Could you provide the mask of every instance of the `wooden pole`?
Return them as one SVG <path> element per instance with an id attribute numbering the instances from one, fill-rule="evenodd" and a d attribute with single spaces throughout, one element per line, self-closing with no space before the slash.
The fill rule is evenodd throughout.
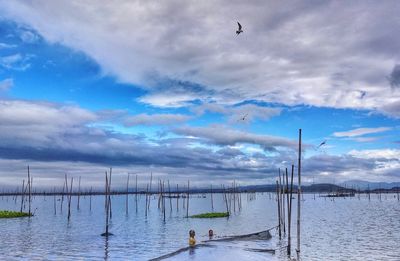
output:
<path id="1" fill-rule="evenodd" d="M 299 138 L 298 165 L 298 198 L 297 217 L 297 250 L 296 248 L 298 258 L 299 260 L 300 250 L 300 245 L 301 239 L 300 241 L 301 231 L 300 221 L 301 219 L 301 173 L 301 145 L 302 131 L 303 130 L 299 129 Z"/>
<path id="2" fill-rule="evenodd" d="M 112 210 L 111 193 L 111 182 L 112 168 L 110 168 L 108 183 L 108 196 L 109 212 L 109 218 L 112 219 Z"/>
<path id="3" fill-rule="evenodd" d="M 31 215 L 31 186 L 30 171 L 29 164 L 27 170 L 28 168 L 28 211 L 30 217 Z"/>
<path id="4" fill-rule="evenodd" d="M 292 201 L 293 185 L 294 167 L 294 165 L 292 165 L 291 168 L 291 172 L 290 193 L 290 197 L 288 209 L 288 242 L 287 253 L 289 257 L 291 254 L 291 223 L 292 205 Z"/>
<path id="5" fill-rule="evenodd" d="M 53 197 L 54 211 L 54 215 L 58 214 L 57 213 L 56 208 L 56 191 L 54 190 L 56 190 L 54 186 L 53 191 Z"/>
<path id="6" fill-rule="evenodd" d="M 81 209 L 80 208 L 80 196 L 81 192 L 80 194 L 81 182 L 81 176 L 79 176 L 78 187 L 78 193 L 77 206 L 77 210 Z"/>
<path id="7" fill-rule="evenodd" d="M 286 235 L 285 212 L 285 182 L 284 173 L 282 173 L 282 181 L 281 178 L 281 174 L 279 178 L 280 179 L 281 193 L 281 209 L 283 230 L 283 234 Z"/>
<path id="8" fill-rule="evenodd" d="M 152 189 L 152 182 L 153 176 L 151 171 L 150 183 L 149 190 L 150 196 L 149 194 L 148 206 L 147 206 L 149 210 L 150 206 L 151 197 Z"/>
<path id="9" fill-rule="evenodd" d="M 138 211 L 138 190 L 137 179 L 137 175 L 136 173 L 135 184 L 135 200 L 136 214 Z"/>
<path id="10" fill-rule="evenodd" d="M 176 188 L 176 193 L 177 191 L 176 197 L 177 195 L 176 199 L 176 203 L 177 213 L 179 210 L 179 196 L 180 198 L 179 191 L 179 187 L 177 183 Z"/>
<path id="11" fill-rule="evenodd" d="M 210 192 L 211 201 L 212 213 L 214 211 L 213 196 L 213 192 L 212 183 L 211 186 L 211 194 Z"/>
<path id="12" fill-rule="evenodd" d="M 169 196 L 170 208 L 170 213 L 172 213 L 172 201 L 171 194 L 170 183 L 168 179 L 168 192 Z"/>
<path id="13" fill-rule="evenodd" d="M 109 190 L 109 184 L 107 171 L 105 177 L 106 177 L 105 192 L 105 202 L 106 209 L 105 207 L 106 213 L 106 224 L 105 233 L 102 235 L 108 236 L 109 232 L 109 205 L 110 207 L 108 200 L 109 202 L 109 196 L 108 198 Z"/>
<path id="14" fill-rule="evenodd" d="M 126 205 L 125 203 L 126 207 L 126 215 L 128 215 L 128 197 L 129 193 L 128 195 L 129 189 L 129 182 L 130 174 L 128 173 L 127 181 L 126 190 Z"/>
<path id="15" fill-rule="evenodd" d="M 164 187 L 165 183 L 166 182 L 162 181 L 162 190 L 161 188 L 162 192 L 161 194 L 163 205 L 162 203 L 163 216 L 163 220 L 165 223 L 165 195 L 164 197 L 165 185 Z"/>
<path id="16" fill-rule="evenodd" d="M 228 206 L 228 201 L 225 188 L 223 185 L 223 195 L 226 207 L 226 210 L 229 216 L 230 212 Z"/>
<path id="17" fill-rule="evenodd" d="M 147 183 L 146 187 L 146 191 L 145 198 L 146 202 L 144 203 L 146 203 L 145 210 L 145 217 L 147 217 L 148 207 L 147 209 L 148 201 L 148 194 L 147 196 L 148 192 L 149 186 Z"/>
<path id="18" fill-rule="evenodd" d="M 276 181 L 276 185 L 277 199 L 278 215 L 278 227 L 279 235 L 279 239 L 281 239 L 281 217 L 280 200 L 280 188 L 279 183 L 280 182 Z"/>
<path id="19" fill-rule="evenodd" d="M 90 212 L 92 209 L 92 186 L 90 189 L 89 202 L 90 202 L 89 206 Z"/>
<path id="20" fill-rule="evenodd" d="M 20 212 L 24 211 L 23 210 L 24 201 L 25 191 L 25 180 L 23 180 L 22 188 L 21 193 L 22 191 L 21 200 L 21 205 Z"/>
<path id="21" fill-rule="evenodd" d="M 188 181 L 187 185 L 188 183 L 187 198 L 187 202 L 186 215 L 187 219 L 189 215 L 188 216 L 189 212 L 189 201 L 190 197 L 189 190 L 189 179 Z"/>
<path id="22" fill-rule="evenodd" d="M 65 180 L 63 185 L 62 196 L 60 204 L 60 208 L 61 214 L 63 210 L 64 194 L 66 197 L 66 192 L 68 192 L 67 178 L 67 174 L 65 174 Z"/>
<path id="23" fill-rule="evenodd" d="M 71 181 L 69 194 L 68 201 L 68 221 L 70 220 L 71 214 L 71 206 L 72 194 L 73 182 L 73 178 L 72 176 Z"/>

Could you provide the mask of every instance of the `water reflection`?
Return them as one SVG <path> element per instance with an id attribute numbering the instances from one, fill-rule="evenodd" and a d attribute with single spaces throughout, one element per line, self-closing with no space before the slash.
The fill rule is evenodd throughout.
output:
<path id="1" fill-rule="evenodd" d="M 109 236 L 104 236 L 104 260 L 107 261 L 109 257 Z"/>
<path id="2" fill-rule="evenodd" d="M 138 197 L 137 212 L 133 209 L 136 204 L 135 197 L 129 200 L 129 215 L 126 217 L 126 197 L 113 196 L 113 214 L 111 230 L 118 237 L 110 238 L 100 236 L 104 231 L 105 218 L 104 197 L 92 196 L 92 211 L 90 211 L 90 198 L 81 198 L 80 212 L 72 207 L 71 220 L 67 221 L 67 201 L 64 200 L 63 214 L 59 211 L 54 215 L 54 201 L 35 198 L 32 206 L 37 209 L 34 217 L 24 219 L 0 220 L 0 228 L 2 239 L 0 246 L 0 254 L 7 260 L 18 260 L 22 256 L 29 261 L 41 256 L 49 260 L 75 260 L 79 258 L 87 260 L 146 260 L 167 254 L 188 246 L 188 231 L 193 228 L 197 233 L 196 239 L 198 243 L 209 239 L 208 229 L 214 229 L 214 238 L 230 235 L 239 235 L 262 231 L 277 225 L 276 202 L 273 194 L 260 193 L 255 197 L 242 196 L 243 202 L 242 211 L 233 213 L 229 219 L 218 219 L 210 220 L 186 218 L 186 211 L 178 210 L 174 199 L 172 211 L 167 200 L 165 223 L 162 214 L 158 209 L 157 198 L 151 197 L 152 202 L 145 218 L 145 197 Z M 394 195 L 382 195 L 382 199 L 371 194 L 371 201 L 365 196 L 344 199 L 338 198 L 331 200 L 309 194 L 303 204 L 301 254 L 303 260 L 341 260 L 365 260 L 367 256 L 371 260 L 399 260 L 400 224 L 398 220 L 400 213 L 400 203 Z M 280 243 L 275 232 L 271 240 L 253 243 L 236 243 L 214 248 L 199 248 L 186 252 L 184 257 L 196 260 L 205 260 L 203 255 L 214 257 L 219 260 L 237 260 L 245 252 L 247 256 L 252 255 L 255 260 L 288 260 L 286 248 L 286 236 Z M 210 198 L 191 197 L 189 215 L 210 212 Z M 0 202 L 0 209 L 20 210 L 20 202 L 4 198 Z M 218 212 L 226 208 L 222 195 L 214 195 L 214 210 Z M 292 215 L 292 256 L 295 257 L 296 234 L 295 219 Z M 275 256 L 264 252 L 242 251 L 246 248 L 257 249 L 277 249 Z M 76 205 L 76 198 L 72 197 L 72 205 Z M 56 202 L 62 203 L 60 196 Z M 178 202 L 180 208 L 183 202 Z"/>

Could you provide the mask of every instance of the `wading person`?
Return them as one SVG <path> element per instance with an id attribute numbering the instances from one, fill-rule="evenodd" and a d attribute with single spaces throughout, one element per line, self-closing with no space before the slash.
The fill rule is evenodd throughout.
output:
<path id="1" fill-rule="evenodd" d="M 194 247 L 196 243 L 195 236 L 195 232 L 194 230 L 190 230 L 189 233 L 189 245 L 190 247 Z"/>
<path id="2" fill-rule="evenodd" d="M 213 238 L 214 234 L 213 230 L 211 228 L 208 232 L 209 238 L 211 240 Z"/>

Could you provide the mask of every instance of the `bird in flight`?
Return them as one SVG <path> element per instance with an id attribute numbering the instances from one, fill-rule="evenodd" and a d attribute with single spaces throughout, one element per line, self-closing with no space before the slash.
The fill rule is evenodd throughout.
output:
<path id="1" fill-rule="evenodd" d="M 241 24 L 238 22 L 237 21 L 238 26 L 238 30 L 236 32 L 237 36 L 238 35 L 243 32 Z"/>
<path id="2" fill-rule="evenodd" d="M 242 117 L 241 116 L 240 120 L 245 121 L 247 116 L 248 116 L 248 113 L 247 113 Z"/>
<path id="3" fill-rule="evenodd" d="M 317 148 L 319 148 L 324 145 L 326 144 L 326 140 L 325 140 L 321 143 L 320 144 Z"/>

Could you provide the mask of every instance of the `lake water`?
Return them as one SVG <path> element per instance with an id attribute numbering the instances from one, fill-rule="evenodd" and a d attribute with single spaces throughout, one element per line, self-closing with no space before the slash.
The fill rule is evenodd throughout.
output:
<path id="1" fill-rule="evenodd" d="M 186 210 L 182 208 L 182 199 L 179 200 L 179 210 L 176 209 L 176 199 L 172 199 L 172 213 L 169 200 L 166 199 L 166 221 L 157 206 L 157 198 L 153 196 L 147 218 L 145 215 L 145 196 L 139 197 L 137 213 L 134 194 L 129 196 L 129 211 L 127 216 L 125 208 L 125 196 L 112 196 L 113 213 L 110 230 L 115 235 L 107 238 L 99 236 L 105 228 L 104 196 L 92 196 L 92 211 L 89 210 L 89 197 L 81 197 L 79 210 L 77 210 L 77 197 L 72 198 L 72 219 L 67 221 L 67 205 L 64 201 L 63 213 L 60 212 L 60 197 L 56 197 L 57 213 L 54 213 L 54 200 L 52 196 L 44 197 L 38 196 L 33 199 L 34 218 L 0 219 L 1 242 L 0 247 L 0 259 L 11 260 L 146 260 L 166 254 L 187 246 L 189 229 L 195 229 L 197 242 L 208 239 L 207 233 L 210 228 L 219 236 L 237 235 L 258 232 L 276 226 L 277 222 L 277 207 L 274 197 L 267 193 L 257 193 L 256 199 L 248 200 L 246 194 L 242 194 L 242 209 L 233 213 L 230 218 L 208 219 L 185 218 Z M 307 194 L 302 202 L 302 227 L 301 260 L 400 260 L 400 203 L 394 194 L 382 195 L 382 200 L 373 194 L 370 202 L 365 196 L 349 198 L 323 198 Z M 273 239 L 265 240 L 213 243 L 214 247 L 201 248 L 174 256 L 169 260 L 288 260 L 284 249 L 278 250 L 286 245 L 285 240 L 279 241 L 276 229 L 271 231 Z M 212 211 L 209 194 L 204 198 L 200 195 L 192 195 L 189 208 L 189 215 Z M 18 210 L 20 206 L 20 197 L 16 204 L 11 197 L 1 197 L 0 202 L 0 209 Z M 225 205 L 221 194 L 214 194 L 214 211 L 225 211 Z M 294 200 L 292 231 L 293 237 L 293 254 L 296 243 L 296 200 Z M 274 254 L 245 251 L 249 248 L 261 248 L 278 249 Z"/>

